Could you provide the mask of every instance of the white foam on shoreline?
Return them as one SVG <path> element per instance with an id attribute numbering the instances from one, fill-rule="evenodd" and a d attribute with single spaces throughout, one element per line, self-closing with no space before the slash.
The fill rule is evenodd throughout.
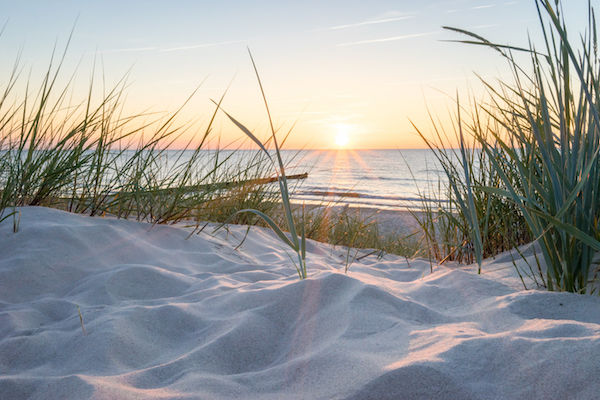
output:
<path id="1" fill-rule="evenodd" d="M 309 240 L 308 257 L 309 279 L 300 282 L 280 242 L 266 229 L 252 228 L 243 246 L 234 250 L 246 229 L 237 225 L 212 237 L 207 232 L 188 238 L 188 229 L 74 215 L 46 208 L 23 208 L 19 232 L 12 233 L 12 220 L 0 223 L 0 399 L 33 399 L 295 399 L 520 399 L 594 399 L 600 392 L 600 298 L 563 293 L 518 290 L 506 276 L 498 281 L 457 268 L 436 267 L 431 274 L 429 262 L 392 256 L 364 258 L 344 274 L 345 251 Z M 483 267 L 504 271 L 509 263 L 500 259 Z M 77 307 L 81 308 L 87 335 L 82 332 Z"/>

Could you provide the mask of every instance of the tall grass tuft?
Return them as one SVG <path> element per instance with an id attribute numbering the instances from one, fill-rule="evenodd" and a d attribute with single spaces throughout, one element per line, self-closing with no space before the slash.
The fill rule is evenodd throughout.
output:
<path id="1" fill-rule="evenodd" d="M 267 100 L 257 67 L 253 57 L 249 49 L 247 50 L 249 54 L 256 76 L 264 103 L 271 131 L 271 139 L 275 148 L 275 155 L 277 164 L 263 143 L 245 126 L 224 110 L 223 111 L 232 122 L 249 138 L 258 145 L 260 149 L 266 156 L 275 171 L 279 187 L 279 191 L 289 234 L 289 238 L 271 217 L 259 210 L 255 209 L 243 209 L 236 212 L 231 218 L 239 214 L 248 213 L 255 214 L 263 220 L 277 235 L 280 239 L 296 253 L 298 263 L 294 263 L 300 279 L 307 279 L 306 256 L 306 237 L 303 223 L 299 235 L 296 228 L 290 200 L 290 192 L 281 153 Z"/>
<path id="2" fill-rule="evenodd" d="M 421 227 L 431 257 L 441 263 L 451 260 L 469 264 L 477 262 L 480 273 L 482 260 L 531 241 L 531 235 L 518 207 L 511 201 L 495 193 L 483 189 L 487 187 L 497 187 L 504 184 L 490 160 L 488 154 L 478 147 L 478 139 L 487 140 L 498 126 L 495 120 L 481 113 L 477 104 L 466 107 L 457 101 L 457 108 L 450 134 L 431 117 L 434 133 L 433 138 L 415 126 L 417 132 L 432 151 L 446 178 L 445 183 L 439 183 L 438 188 L 430 191 L 437 194 L 437 201 L 422 201 L 421 212 L 414 214 Z M 459 144 L 458 148 L 451 147 L 448 143 L 455 142 Z"/>
<path id="3" fill-rule="evenodd" d="M 513 81 L 494 84 L 483 80 L 492 100 L 475 106 L 475 125 L 481 121 L 481 114 L 489 121 L 484 127 L 470 130 L 475 145 L 482 149 L 465 150 L 459 125 L 462 167 L 470 170 L 476 165 L 463 156 L 468 153 L 478 156 L 478 175 L 487 179 L 479 182 L 470 174 L 459 175 L 455 168 L 446 164 L 446 173 L 451 181 L 465 186 L 468 190 L 460 192 L 466 207 L 459 203 L 456 215 L 467 223 L 463 230 L 473 244 L 481 237 L 482 249 L 489 238 L 493 208 L 498 205 L 507 212 L 501 212 L 498 222 L 517 246 L 524 237 L 521 227 L 525 226 L 530 237 L 539 242 L 545 269 L 539 268 L 541 280 L 549 289 L 584 293 L 590 291 L 589 281 L 595 253 L 600 250 L 598 223 L 600 216 L 600 167 L 598 158 L 600 151 L 600 78 L 595 14 L 588 2 L 588 29 L 573 40 L 566 26 L 561 1 L 536 0 L 537 11 L 544 40 L 540 49 L 531 43 L 529 49 L 494 43 L 474 33 L 456 28 L 446 28 L 469 37 L 463 43 L 481 45 L 497 51 L 507 62 L 513 74 Z M 528 56 L 530 66 L 518 61 L 517 53 Z M 513 223 L 519 228 L 514 234 Z"/>
<path id="4" fill-rule="evenodd" d="M 94 216 L 110 215 L 161 224 L 201 218 L 212 219 L 215 208 L 207 207 L 219 198 L 232 196 L 232 192 L 246 181 L 254 181 L 269 178 L 263 159 L 234 163 L 230 162 L 237 152 L 204 151 L 219 107 L 215 107 L 206 129 L 193 132 L 190 126 L 176 122 L 179 114 L 195 93 L 195 90 L 177 111 L 167 115 L 145 114 L 123 115 L 126 79 L 117 82 L 112 89 L 97 90 L 94 67 L 87 96 L 83 102 L 73 104 L 70 97 L 74 75 L 64 85 L 61 72 L 69 43 L 59 57 L 53 56 L 37 90 L 31 80 L 22 78 L 18 60 L 0 92 L 0 221 L 15 215 L 15 207 L 30 205 L 49 206 Z M 177 140 L 181 141 L 184 135 L 191 138 L 181 150 L 168 150 Z M 265 196 L 264 192 L 256 190 L 257 196 Z"/>

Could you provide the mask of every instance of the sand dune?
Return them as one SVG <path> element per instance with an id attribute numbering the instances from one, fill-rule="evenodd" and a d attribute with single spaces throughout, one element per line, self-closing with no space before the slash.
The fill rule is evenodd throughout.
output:
<path id="1" fill-rule="evenodd" d="M 505 273 L 477 275 L 465 269 L 436 267 L 431 274 L 429 262 L 388 256 L 381 260 L 371 256 L 353 264 L 348 274 L 344 274 L 345 250 L 310 241 L 308 251 L 309 279 L 300 281 L 280 242 L 267 230 L 254 227 L 243 245 L 235 250 L 246 228 L 235 226 L 212 237 L 207 232 L 187 238 L 189 231 L 182 227 L 154 226 L 128 221 L 87 217 L 44 208 L 23 208 L 19 232 L 12 233 L 12 220 L 0 224 L 0 398 L 5 399 L 539 399 L 596 399 L 600 391 L 600 297 L 522 290 L 509 279 L 510 264 L 506 260 L 488 261 L 484 268 Z M 85 336 L 79 318 L 78 305 L 84 318 Z"/>

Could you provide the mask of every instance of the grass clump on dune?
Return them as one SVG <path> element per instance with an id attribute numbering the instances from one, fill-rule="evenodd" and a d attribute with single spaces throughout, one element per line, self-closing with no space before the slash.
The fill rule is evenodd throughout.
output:
<path id="1" fill-rule="evenodd" d="M 457 118 L 453 121 L 453 132 L 449 133 L 431 118 L 435 134 L 431 139 L 416 127 L 417 131 L 432 151 L 445 174 L 447 185 L 437 188 L 438 196 L 443 201 L 422 202 L 422 212 L 414 214 L 421 226 L 431 257 L 442 263 L 449 260 L 470 264 L 476 262 L 480 266 L 483 259 L 532 241 L 530 232 L 517 205 L 503 197 L 483 189 L 485 187 L 497 187 L 503 185 L 502 179 L 490 161 L 488 154 L 478 148 L 478 139 L 486 140 L 491 130 L 495 129 L 496 123 L 490 118 L 480 114 L 476 105 L 473 113 L 459 106 L 456 113 L 464 118 Z M 446 145 L 452 134 L 459 145 L 457 149 Z M 468 123 L 464 120 L 466 114 Z"/>
<path id="2" fill-rule="evenodd" d="M 253 57 L 249 50 L 248 50 L 260 89 L 264 103 L 271 131 L 270 139 L 274 145 L 276 162 L 275 161 L 265 146 L 252 132 L 228 113 L 224 111 L 228 118 L 249 138 L 258 145 L 260 149 L 265 155 L 275 171 L 285 217 L 285 222 L 288 228 L 289 236 L 282 230 L 272 217 L 255 208 L 247 208 L 239 210 L 230 217 L 233 218 L 241 214 L 253 214 L 261 218 L 274 233 L 278 236 L 281 241 L 294 251 L 297 257 L 297 263 L 292 259 L 300 279 L 307 279 L 306 252 L 306 237 L 303 224 L 301 224 L 300 234 L 297 232 L 291 205 L 289 187 L 275 129 L 262 83 Z M 221 107 L 218 103 L 216 107 Z M 301 216 L 304 217 L 304 211 Z"/>
<path id="3" fill-rule="evenodd" d="M 504 249 L 498 238 L 517 245 L 530 238 L 539 243 L 545 270 L 532 268 L 530 272 L 548 289 L 585 293 L 590 291 L 590 278 L 593 273 L 595 253 L 600 250 L 598 223 L 600 219 L 600 166 L 598 158 L 600 151 L 600 78 L 595 15 L 591 5 L 588 10 L 588 29 L 575 38 L 565 25 L 561 1 L 535 0 L 544 41 L 540 47 L 523 48 L 493 43 L 474 33 L 454 28 L 447 28 L 469 37 L 464 43 L 481 45 L 496 51 L 506 60 L 513 74 L 513 81 L 496 84 L 483 81 L 488 90 L 490 102 L 475 104 L 467 125 L 459 119 L 466 113 L 459 106 L 456 130 L 460 145 L 458 161 L 447 158 L 443 143 L 432 146 L 442 163 L 450 182 L 448 189 L 457 207 L 441 213 L 460 234 L 476 260 Z M 531 63 L 526 66 L 520 60 L 524 53 Z M 466 143 L 467 132 L 472 140 L 469 147 Z"/>
<path id="4" fill-rule="evenodd" d="M 67 47 L 60 57 L 53 56 L 37 90 L 32 89 L 34 83 L 21 77 L 18 59 L 0 94 L 0 219 L 8 218 L 17 206 L 34 205 L 54 207 L 93 216 L 109 214 L 122 218 L 132 218 L 153 223 L 166 223 L 210 217 L 219 207 L 210 208 L 218 198 L 248 197 L 251 192 L 255 203 L 263 201 L 269 194 L 258 184 L 247 184 L 268 178 L 262 158 L 244 157 L 233 151 L 205 151 L 218 108 L 214 109 L 206 128 L 192 134 L 190 125 L 176 123 L 178 115 L 191 97 L 173 114 L 157 117 L 153 114 L 124 115 L 125 79 L 120 81 L 110 90 L 98 90 L 93 73 L 86 99 L 74 104 L 71 100 L 73 76 L 64 85 L 61 73 Z M 191 138 L 183 149 L 168 150 L 184 134 Z M 245 186 L 245 193 L 238 190 L 239 186 Z"/>

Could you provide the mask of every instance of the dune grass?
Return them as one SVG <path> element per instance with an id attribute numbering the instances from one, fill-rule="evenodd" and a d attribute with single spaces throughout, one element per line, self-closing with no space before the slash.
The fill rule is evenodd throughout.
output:
<path id="1" fill-rule="evenodd" d="M 452 158 L 442 135 L 438 135 L 440 141 L 426 140 L 442 164 L 449 181 L 448 193 L 452 205 L 441 210 L 441 218 L 465 240 L 459 247 L 469 249 L 466 261 L 476 261 L 532 239 L 539 243 L 544 267 L 538 269 L 539 279 L 548 289 L 583 293 L 588 292 L 595 253 L 600 250 L 598 227 L 600 204 L 600 166 L 598 160 L 600 149 L 600 83 L 595 14 L 590 5 L 587 30 L 573 40 L 562 16 L 562 3 L 545 0 L 536 0 L 540 25 L 544 39 L 541 50 L 532 45 L 528 48 L 493 43 L 474 33 L 456 28 L 446 28 L 468 37 L 463 43 L 485 46 L 499 53 L 507 62 L 513 74 L 513 81 L 496 83 L 481 80 L 488 90 L 490 102 L 475 102 L 466 124 L 463 119 L 466 111 L 458 104 L 455 130 L 460 147 Z M 523 65 L 516 53 L 529 56 L 530 65 Z"/>
<path id="2" fill-rule="evenodd" d="M 86 100 L 74 104 L 71 99 L 72 77 L 62 86 L 62 68 L 68 45 L 59 57 L 53 56 L 44 77 L 35 91 L 29 78 L 23 79 L 18 59 L 0 94 L 0 221 L 13 216 L 16 222 L 15 207 L 30 205 L 48 206 L 93 216 L 110 214 L 120 218 L 132 218 L 157 224 L 212 217 L 220 208 L 221 200 L 253 196 L 252 202 L 262 204 L 269 195 L 258 182 L 270 177 L 264 167 L 264 158 L 242 156 L 234 151 L 204 151 L 218 110 L 216 105 L 206 129 L 192 132 L 189 124 L 177 124 L 177 116 L 195 94 L 195 90 L 177 111 L 168 115 L 145 114 L 123 115 L 126 82 L 123 78 L 112 89 L 99 89 L 93 73 Z M 191 138 L 183 149 L 169 150 L 170 146 L 184 134 Z"/>
<path id="3" fill-rule="evenodd" d="M 439 186 L 436 191 L 438 201 L 423 201 L 421 205 L 422 212 L 414 215 L 423 230 L 431 257 L 441 263 L 451 260 L 469 264 L 477 262 L 479 273 L 482 260 L 531 241 L 532 238 L 519 209 L 514 203 L 496 194 L 483 189 L 487 187 L 497 187 L 502 184 L 502 180 L 491 162 L 487 153 L 478 148 L 478 140 L 488 140 L 487 135 L 496 125 L 494 121 L 481 115 L 476 105 L 473 105 L 474 112 L 470 113 L 457 102 L 456 117 L 450 133 L 431 118 L 432 125 L 435 135 L 427 136 L 420 128 L 414 127 L 435 156 L 438 163 L 444 171 L 447 182 L 446 186 Z M 456 148 L 447 145 L 449 141 L 458 142 L 460 147 Z M 461 117 L 466 115 L 468 123 Z"/>
<path id="4" fill-rule="evenodd" d="M 301 224 L 300 234 L 298 234 L 292 211 L 290 199 L 290 192 L 280 149 L 264 89 L 262 83 L 255 61 L 249 49 L 248 51 L 257 79 L 267 115 L 271 132 L 270 138 L 274 146 L 276 163 L 271 154 L 264 145 L 250 130 L 228 113 L 223 110 L 227 117 L 249 138 L 258 145 L 260 149 L 267 158 L 276 174 L 281 198 L 281 203 L 284 210 L 285 220 L 289 234 L 289 237 L 270 216 L 255 208 L 248 208 L 242 209 L 233 214 L 231 218 L 241 214 L 253 214 L 262 219 L 273 232 L 275 232 L 281 241 L 294 251 L 297 257 L 298 264 L 292 259 L 300 279 L 307 279 L 306 254 L 306 237 L 304 229 L 304 224 Z M 215 102 L 219 108 L 221 106 Z"/>

